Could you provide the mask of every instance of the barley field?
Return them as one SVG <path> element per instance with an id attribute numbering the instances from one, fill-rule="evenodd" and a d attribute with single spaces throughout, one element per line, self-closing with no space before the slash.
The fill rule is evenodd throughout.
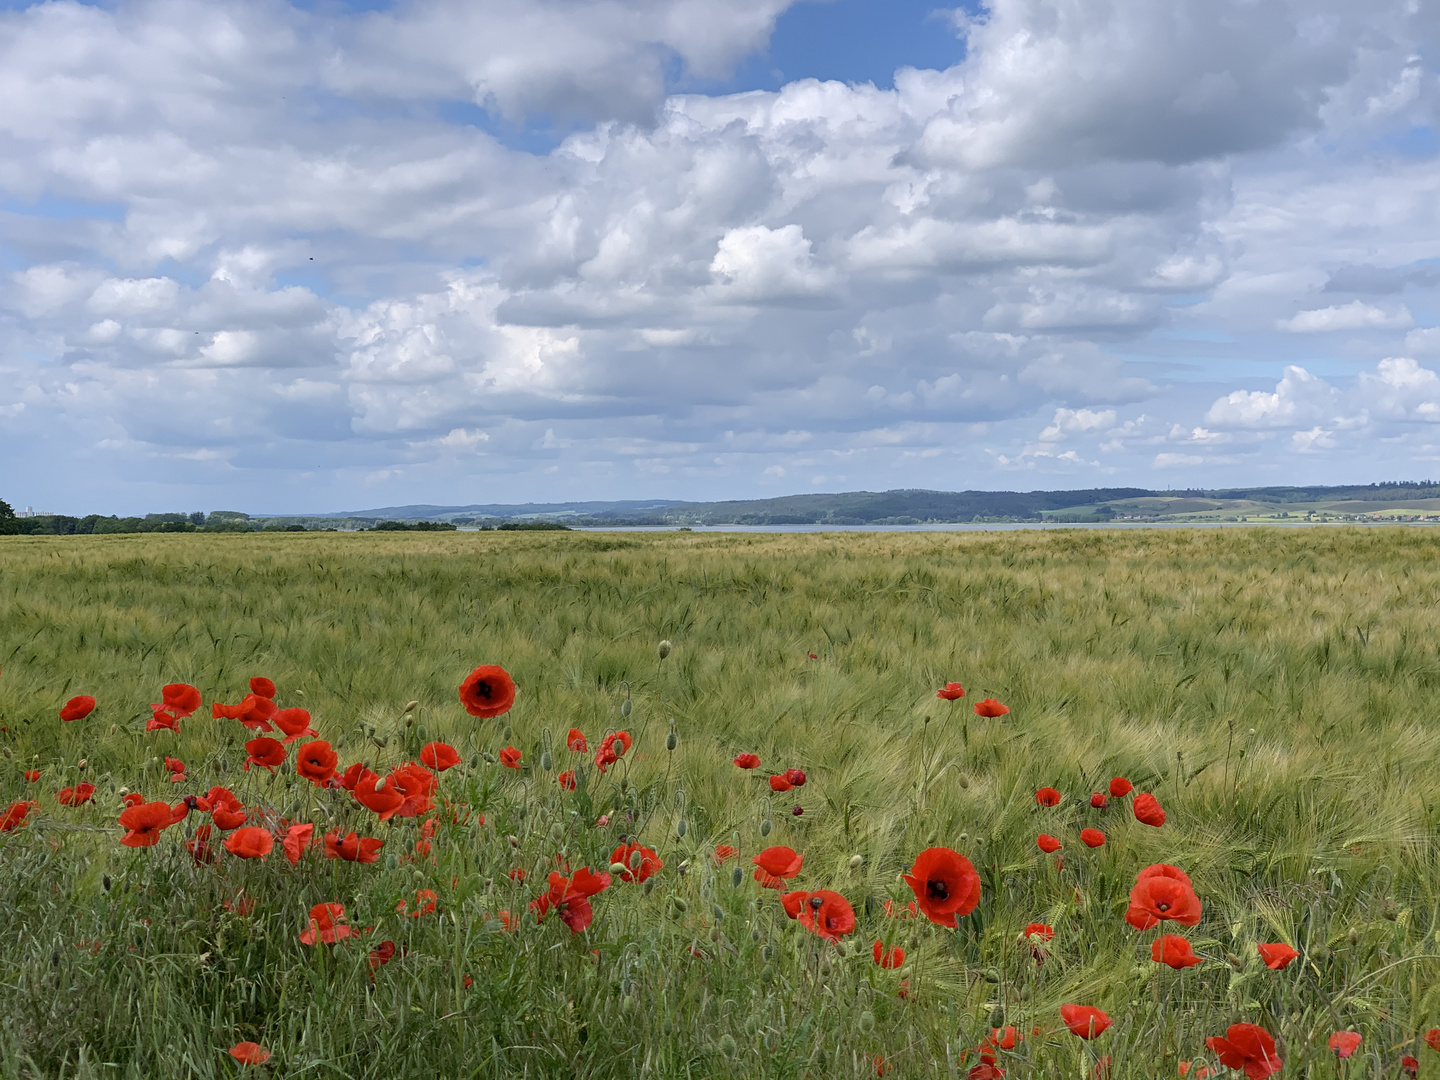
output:
<path id="1" fill-rule="evenodd" d="M 306 1077 L 321 1080 L 547 1077 L 1205 1077 L 1239 1062 L 1251 1023 L 1275 1038 L 1248 1076 L 1439 1076 L 1440 916 L 1436 802 L 1440 780 L 1440 531 L 1338 528 L 908 535 L 466 534 L 11 537 L 0 539 L 0 798 L 0 1076 L 14 1078 Z M 979 876 L 979 902 L 947 928 L 905 878 L 928 848 L 953 849 Z M 246 748 L 263 728 L 212 715 L 212 705 L 242 703 L 256 678 L 272 680 L 275 706 L 308 710 L 315 735 L 262 751 Z M 1182 869 L 1201 908 L 1198 921 L 1132 926 L 1137 874 L 1156 863 Z M 477 664 L 503 666 L 518 689 L 507 713 L 472 717 L 456 689 Z M 363 762 L 372 805 L 423 771 L 422 798 L 385 820 L 338 778 Z M 204 704 L 174 726 L 148 730 L 167 683 L 195 686 Z M 319 783 L 300 774 L 308 738 L 334 747 L 336 780 Z M 120 822 L 126 798 L 176 807 L 156 832 Z M 757 881 L 756 855 L 779 847 L 804 858 L 792 877 Z M 454 748 L 457 765 L 404 772 L 436 742 Z M 1073 1004 L 1102 1010 L 1109 1025 L 1067 1027 Z M 1163 826 L 1137 820 L 1142 792 L 1164 807 Z M 96 699 L 89 715 L 63 722 L 59 711 L 78 695 Z M 1268 967 L 1259 945 L 1289 945 L 1294 962 Z M 248 824 L 227 833 L 220 787 Z M 1010 711 L 977 716 L 984 698 Z"/>

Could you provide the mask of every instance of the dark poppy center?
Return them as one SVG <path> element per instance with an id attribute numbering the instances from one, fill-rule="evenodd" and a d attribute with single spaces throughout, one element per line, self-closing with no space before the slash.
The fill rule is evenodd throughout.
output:
<path id="1" fill-rule="evenodd" d="M 823 906 L 824 902 L 823 898 L 816 896 L 812 896 L 809 901 L 811 907 L 817 911 Z"/>
<path id="2" fill-rule="evenodd" d="M 942 901 L 948 900 L 948 885 L 944 880 L 938 879 L 927 880 L 927 895 L 930 899 Z"/>
<path id="3" fill-rule="evenodd" d="M 1170 905 L 1165 902 L 1157 902 L 1155 906 L 1157 911 L 1163 913 L 1169 911 Z"/>
<path id="4" fill-rule="evenodd" d="M 483 699 L 488 700 L 493 696 L 493 691 L 491 686 L 488 681 L 480 680 L 475 684 L 474 691 L 476 696 Z"/>

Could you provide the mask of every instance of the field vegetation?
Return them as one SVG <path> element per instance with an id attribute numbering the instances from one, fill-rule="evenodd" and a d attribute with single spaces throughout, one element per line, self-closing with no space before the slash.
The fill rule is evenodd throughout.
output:
<path id="1" fill-rule="evenodd" d="M 0 1077 L 111 1078 L 259 1076 L 393 1080 L 476 1077 L 1177 1077 L 1222 1068 L 1207 1039 L 1249 1022 L 1274 1034 L 1285 1077 L 1440 1075 L 1424 1033 L 1440 1024 L 1440 854 L 1436 839 L 1440 752 L 1440 533 L 1342 528 L 745 536 L 517 532 L 9 537 L 0 539 L 0 804 L 31 803 L 0 837 Z M 340 760 L 389 775 L 438 740 L 458 751 L 425 813 L 382 821 L 348 790 L 302 779 L 293 742 L 276 770 L 245 766 L 254 732 L 210 709 L 242 701 L 256 676 L 273 680 L 278 705 L 304 708 Z M 264 859 L 196 841 L 213 820 L 198 804 L 144 848 L 121 844 L 125 794 L 175 803 L 225 786 L 276 842 Z M 904 874 L 927 847 L 952 848 L 974 863 L 981 899 L 953 930 L 911 913 Z M 1204 910 L 1197 924 L 1136 929 L 1125 918 L 1139 871 L 1159 862 L 1185 871 Z M 576 933 L 578 902 L 536 921 L 551 872 L 605 874 L 626 842 L 654 851 L 589 899 L 594 921 Z M 831 942 L 786 914 L 785 891 L 834 890 L 854 909 L 855 927 Z M 501 664 L 519 687 L 513 709 L 488 719 L 467 714 L 456 688 L 476 664 Z M 288 859 L 279 840 L 294 823 L 383 842 L 373 863 L 328 857 L 319 842 Z M 146 730 L 164 684 L 197 686 L 205 705 L 171 730 Z M 776 890 L 753 877 L 755 855 L 782 844 L 804 856 L 801 870 Z M 1066 1029 L 1061 1007 L 1098 1007 L 1113 1023 L 1088 1041 Z M 1177 969 L 1151 958 L 1160 933 L 1184 936 L 1200 962 Z M 348 936 L 316 944 L 315 905 L 342 904 Z M 601 773 L 595 759 L 607 735 L 624 730 L 633 744 Z M 1131 808 L 1142 791 L 1165 807 L 1163 826 L 1143 825 Z M 1257 946 L 1286 943 L 1299 954 L 1286 968 L 1266 967 Z M 251 1041 L 270 1054 L 265 1065 L 241 1065 L 229 1050 Z M 76 695 L 94 696 L 94 711 L 68 723 L 58 713 Z M 1361 1043 L 1342 1060 L 1330 1036 L 1354 1030 Z M 56 794 L 93 783 L 87 803 L 63 806 Z M 804 786 L 771 790 L 788 768 L 805 772 Z M 1008 715 L 976 715 L 986 697 L 1006 704 Z M 1117 775 L 1136 785 L 1131 796 L 1107 795 Z M 966 696 L 936 697 L 953 680 Z"/>

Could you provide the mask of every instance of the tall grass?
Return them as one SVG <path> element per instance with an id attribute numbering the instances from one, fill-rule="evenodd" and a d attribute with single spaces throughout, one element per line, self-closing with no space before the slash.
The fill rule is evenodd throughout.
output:
<path id="1" fill-rule="evenodd" d="M 1013 1077 L 1085 1076 L 1106 1055 L 1112 1077 L 1175 1076 L 1179 1060 L 1214 1061 L 1203 1040 L 1247 1019 L 1281 1036 L 1288 1075 L 1393 1075 L 1419 1033 L 1440 1023 L 1436 791 L 1440 776 L 1440 543 L 1427 531 L 1328 529 L 903 535 L 452 534 L 5 538 L 0 553 L 0 799 L 38 798 L 42 811 L 0 840 L 0 1077 L 219 1077 L 243 1072 L 224 1051 L 243 1038 L 271 1048 L 268 1075 L 323 1078 L 874 1076 L 964 1076 L 992 1025 L 1013 1024 L 1028 1036 L 998 1062 Z M 210 701 L 238 701 L 253 674 L 273 678 L 282 705 L 303 705 L 342 758 L 385 771 L 436 738 L 456 745 L 465 762 L 442 776 L 442 795 L 471 813 L 442 811 L 431 856 L 415 856 L 416 822 L 379 824 L 344 791 L 317 790 L 292 773 L 243 772 L 245 731 L 207 716 Z M 382 862 L 221 860 L 197 867 L 183 845 L 194 816 L 142 851 L 117 845 L 121 788 L 172 800 L 215 783 L 282 817 L 384 838 Z M 1121 918 L 1136 871 L 1160 860 L 1186 869 L 1206 907 L 1189 938 L 1207 962 L 1181 973 L 1151 962 L 1149 941 Z M 666 863 L 648 887 L 618 881 L 594 899 L 596 922 L 584 936 L 525 912 L 557 856 L 602 871 L 621 835 L 640 836 Z M 957 932 L 884 915 L 883 901 L 913 896 L 898 876 L 920 849 L 937 843 L 966 853 L 983 875 L 983 902 Z M 776 842 L 805 853 L 800 885 L 843 892 L 860 919 L 844 948 L 806 934 L 749 875 L 751 855 Z M 513 712 L 491 721 L 468 717 L 455 696 L 460 678 L 480 662 L 504 664 L 521 689 Z M 142 731 L 162 683 L 194 683 L 207 705 L 175 735 Z M 1170 816 L 1161 830 L 1138 824 L 1120 799 L 1098 811 L 1087 800 L 1115 774 L 1157 794 Z M 371 937 L 313 949 L 299 943 L 310 906 L 336 900 Z M 591 741 L 624 726 L 636 745 L 606 776 L 564 747 L 571 726 Z M 1104 1007 L 1115 1027 L 1084 1047 L 1058 1023 L 1063 1002 Z M 1043 965 L 1016 938 L 1029 921 L 1051 923 L 1057 935 Z M 1286 940 L 1303 953 L 1286 971 L 1265 970 L 1254 946 Z M 1350 1025 L 1365 1035 L 1356 1057 L 1337 1064 L 1324 1039 Z M 438 891 L 439 911 L 415 920 L 395 911 L 419 887 Z M 54 791 L 86 777 L 99 786 L 93 804 L 59 807 Z M 88 719 L 62 725 L 58 706 L 80 692 L 101 702 Z M 764 777 L 792 765 L 809 773 L 805 787 L 773 795 Z M 903 970 L 881 970 L 870 958 L 875 939 L 908 951 Z M 406 953 L 372 973 L 366 950 L 391 938 Z M 741 884 L 711 856 L 717 843 L 740 847 Z M 979 719 L 970 704 L 989 695 L 1009 704 L 1008 717 Z M 1061 868 L 1034 846 L 1040 831 L 1064 840 Z M 554 774 L 582 760 L 581 789 L 563 793 Z M 756 751 L 768 767 L 746 774 L 730 763 L 737 751 Z M 511 742 L 525 754 L 518 773 L 491 762 Z M 1103 829 L 1109 843 L 1090 851 L 1076 837 L 1085 824 Z M 185 760 L 189 782 L 168 784 L 163 757 Z M 1034 803 L 1042 784 L 1067 794 L 1053 810 Z M 951 678 L 969 692 L 952 705 L 934 695 Z"/>

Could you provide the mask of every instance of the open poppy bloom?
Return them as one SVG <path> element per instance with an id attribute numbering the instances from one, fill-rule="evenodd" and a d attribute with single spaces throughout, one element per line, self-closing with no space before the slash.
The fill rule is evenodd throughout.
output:
<path id="1" fill-rule="evenodd" d="M 588 744 L 585 735 L 578 728 L 573 728 L 568 731 L 566 742 L 568 751 L 579 753 L 584 753 L 588 752 Z"/>
<path id="2" fill-rule="evenodd" d="M 247 816 L 243 809 L 243 804 L 227 789 L 215 786 L 207 794 L 206 799 L 211 805 L 212 820 L 223 832 L 236 828 L 246 822 Z"/>
<path id="3" fill-rule="evenodd" d="M 310 742 L 299 748 L 296 760 L 296 771 L 298 775 L 318 786 L 324 785 L 335 773 L 338 762 L 338 756 L 327 741 L 318 740 Z"/>
<path id="4" fill-rule="evenodd" d="M 196 687 L 183 683 L 167 684 L 162 687 L 162 703 L 151 705 L 152 710 L 162 710 L 170 713 L 178 719 L 190 716 L 201 707 L 202 695 Z"/>
<path id="5" fill-rule="evenodd" d="M 893 969 L 902 966 L 906 955 L 905 950 L 897 946 L 886 951 L 881 941 L 877 939 L 874 944 L 872 951 L 875 963 L 885 969 Z"/>
<path id="6" fill-rule="evenodd" d="M 25 780 L 32 783 L 39 780 L 41 776 L 40 770 L 36 769 L 32 769 L 30 770 L 25 770 L 22 774 Z"/>
<path id="7" fill-rule="evenodd" d="M 575 770 L 567 770 L 557 775 L 557 782 L 564 790 L 571 791 L 575 791 L 578 785 Z"/>
<path id="8" fill-rule="evenodd" d="M 437 741 L 426 744 L 421 750 L 420 759 L 423 764 L 439 772 L 444 771 L 459 764 L 461 759 L 457 750 L 452 746 L 446 743 Z"/>
<path id="9" fill-rule="evenodd" d="M 1349 1058 L 1360 1045 L 1362 1038 L 1359 1033 L 1350 1031 L 1332 1033 L 1328 1041 L 1328 1048 L 1335 1052 L 1338 1058 Z"/>
<path id="10" fill-rule="evenodd" d="M 1440 1028 L 1429 1029 L 1424 1035 L 1423 1039 L 1428 1046 L 1433 1050 L 1440 1052 Z"/>
<path id="11" fill-rule="evenodd" d="M 37 809 L 39 804 L 30 800 L 17 800 L 11 804 L 0 818 L 0 832 L 8 832 L 23 826 L 31 810 Z"/>
<path id="12" fill-rule="evenodd" d="M 300 934 L 301 942 L 311 947 L 318 943 L 333 944 L 356 933 L 354 928 L 345 924 L 345 914 L 344 905 L 337 903 L 320 903 L 310 909 L 308 928 Z"/>
<path id="13" fill-rule="evenodd" d="M 459 688 L 459 698 L 467 713 L 478 718 L 492 718 L 508 712 L 515 700 L 516 688 L 511 676 L 499 665 L 479 665 L 464 679 Z"/>
<path id="14" fill-rule="evenodd" d="M 378 779 L 378 775 L 372 771 L 363 763 L 357 762 L 348 767 L 338 779 L 340 786 L 349 791 L 354 792 L 358 783 L 363 779 Z"/>
<path id="15" fill-rule="evenodd" d="M 1204 1063 L 1193 1063 L 1189 1061 L 1180 1061 L 1177 1066 L 1178 1076 L 1185 1077 L 1191 1074 L 1193 1065 L 1193 1075 L 1192 1080 L 1203 1080 L 1212 1075 L 1211 1070 Z"/>
<path id="16" fill-rule="evenodd" d="M 380 821 L 389 820 L 405 802 L 405 797 L 397 786 L 368 771 L 356 784 L 352 793 L 356 800 L 378 815 Z"/>
<path id="17" fill-rule="evenodd" d="M 992 698 L 987 698 L 973 705 L 974 713 L 979 717 L 992 718 L 1007 715 L 1010 711 L 1007 706 Z"/>
<path id="18" fill-rule="evenodd" d="M 606 772 L 608 766 L 618 761 L 620 757 L 624 755 L 632 745 L 632 739 L 628 731 L 618 731 L 606 735 L 597 750 L 594 760 L 598 769 L 602 774 Z"/>
<path id="19" fill-rule="evenodd" d="M 437 893 L 431 889 L 421 889 L 416 892 L 412 907 L 407 901 L 403 900 L 396 906 L 396 911 L 414 918 L 418 918 L 424 914 L 433 913 L 437 906 Z"/>
<path id="20" fill-rule="evenodd" d="M 986 1038 L 986 1042 L 995 1049 L 1014 1050 L 1020 1037 L 1013 1025 L 1007 1025 L 1002 1028 L 992 1028 L 991 1034 Z"/>
<path id="21" fill-rule="evenodd" d="M 94 784 L 83 782 L 74 786 L 61 789 L 57 794 L 56 798 L 61 805 L 70 806 L 79 806 L 90 800 L 96 790 Z"/>
<path id="22" fill-rule="evenodd" d="M 325 858 L 333 859 L 337 858 L 358 863 L 372 863 L 378 860 L 378 852 L 383 846 L 383 841 L 377 838 L 361 838 L 353 830 L 346 837 L 340 838 L 338 828 L 324 835 Z"/>
<path id="23" fill-rule="evenodd" d="M 172 781 L 177 774 L 182 777 L 186 770 L 184 762 L 178 759 L 170 757 L 166 757 L 163 761 L 168 772 L 172 773 Z"/>
<path id="24" fill-rule="evenodd" d="M 127 807 L 142 805 L 146 801 L 143 795 L 139 791 L 128 793 L 122 796 L 122 800 Z"/>
<path id="25" fill-rule="evenodd" d="M 1286 943 L 1263 943 L 1256 946 L 1258 951 L 1267 968 L 1274 970 L 1280 970 L 1286 967 L 1299 956 L 1298 952 Z"/>
<path id="26" fill-rule="evenodd" d="M 173 823 L 172 810 L 169 804 L 157 801 L 129 807 L 119 815 L 119 824 L 127 830 L 120 841 L 123 845 L 133 847 L 148 847 L 158 843 L 162 831 Z"/>
<path id="27" fill-rule="evenodd" d="M 243 1065 L 262 1065 L 271 1058 L 271 1051 L 252 1041 L 243 1041 L 234 1045 L 228 1052 L 236 1061 Z"/>
<path id="28" fill-rule="evenodd" d="M 1133 786 L 1129 780 L 1124 777 L 1116 776 L 1109 782 L 1109 791 L 1111 796 L 1117 798 L 1121 798 L 1128 794 L 1133 790 Z"/>
<path id="29" fill-rule="evenodd" d="M 1047 834 L 1042 834 L 1037 837 L 1036 843 L 1039 849 L 1048 854 L 1052 854 L 1061 849 L 1061 842 L 1056 838 Z"/>
<path id="30" fill-rule="evenodd" d="M 979 903 L 981 888 L 980 878 L 969 860 L 950 848 L 932 847 L 920 852 L 905 879 L 914 892 L 920 909 L 932 922 L 954 929 L 956 925 L 956 919 L 970 914 Z"/>
<path id="31" fill-rule="evenodd" d="M 213 828 L 209 825 L 202 825 L 196 832 L 193 838 L 187 840 L 185 846 L 189 850 L 196 865 L 200 866 L 214 862 L 215 855 L 210 843 Z"/>
<path id="32" fill-rule="evenodd" d="M 282 842 L 282 848 L 285 855 L 292 865 L 297 865 L 305 849 L 313 843 L 314 831 L 314 825 L 309 823 L 289 825 Z"/>
<path id="33" fill-rule="evenodd" d="M 1082 1039 L 1089 1040 L 1097 1037 L 1111 1026 L 1111 1021 L 1107 1014 L 1097 1008 L 1071 1004 L 1061 1005 L 1060 1013 L 1063 1023 L 1074 1034 Z"/>
<path id="34" fill-rule="evenodd" d="M 787 778 L 783 775 L 773 775 L 769 777 L 769 785 L 772 791 L 779 792 L 783 792 L 791 790 L 793 786 Z"/>
<path id="35" fill-rule="evenodd" d="M 783 882 L 799 874 L 805 857 L 786 846 L 771 846 L 753 857 L 752 861 L 757 868 L 753 877 L 765 888 L 783 889 Z"/>
<path id="36" fill-rule="evenodd" d="M 243 767 L 248 771 L 253 764 L 266 768 L 272 773 L 284 763 L 286 752 L 282 743 L 272 738 L 261 736 L 246 742 L 245 746 L 248 757 Z"/>
<path id="37" fill-rule="evenodd" d="M 310 727 L 311 716 L 309 712 L 302 708 L 287 708 L 276 711 L 272 718 L 274 723 L 287 737 L 283 740 L 286 744 L 308 736 L 316 736 L 318 733 Z"/>
<path id="38" fill-rule="evenodd" d="M 248 729 L 268 732 L 273 730 L 271 722 L 279 710 L 273 700 L 250 693 L 239 704 L 232 706 L 216 703 L 212 704 L 212 719 L 237 719 Z"/>
<path id="39" fill-rule="evenodd" d="M 252 677 L 248 683 L 250 691 L 258 696 L 270 699 L 274 699 L 276 695 L 276 687 L 272 680 L 264 677 Z"/>
<path id="40" fill-rule="evenodd" d="M 500 751 L 499 756 L 501 764 L 508 768 L 517 769 L 521 767 L 522 752 L 513 746 L 508 746 Z"/>
<path id="41" fill-rule="evenodd" d="M 715 848 L 714 859 L 717 865 L 722 863 L 728 859 L 734 857 L 738 854 L 738 849 L 733 846 L 721 844 Z"/>
<path id="42" fill-rule="evenodd" d="M 1020 937 L 1021 942 L 1037 943 L 1035 942 L 1047 943 L 1053 940 L 1055 933 L 1052 927 L 1047 924 L 1036 922 L 1031 922 L 1025 927 Z"/>
<path id="43" fill-rule="evenodd" d="M 384 965 L 392 959 L 396 952 L 396 947 L 393 941 L 387 939 L 379 943 L 380 944 L 369 952 L 369 964 L 373 971 Z"/>
<path id="44" fill-rule="evenodd" d="M 1155 796 L 1149 793 L 1142 793 L 1135 798 L 1132 805 L 1135 818 L 1142 823 L 1157 828 L 1164 825 L 1167 816 Z"/>
<path id="45" fill-rule="evenodd" d="M 844 896 L 827 888 L 808 892 L 800 891 L 782 895 L 782 904 L 787 913 L 801 924 L 822 938 L 834 942 L 855 929 L 856 921 L 853 908 Z"/>
<path id="46" fill-rule="evenodd" d="M 1229 1026 L 1224 1037 L 1215 1036 L 1206 1039 L 1206 1047 L 1218 1055 L 1220 1064 L 1229 1069 L 1244 1070 L 1249 1080 L 1264 1080 L 1281 1069 L 1283 1062 L 1277 1054 L 1273 1036 L 1257 1024 L 1241 1023 Z"/>
<path id="47" fill-rule="evenodd" d="M 737 754 L 733 760 L 734 765 L 745 770 L 750 770 L 758 767 L 761 763 L 761 759 L 757 754 L 749 752 Z"/>
<path id="48" fill-rule="evenodd" d="M 1096 848 L 1104 845 L 1106 841 L 1105 834 L 1098 829 L 1090 828 L 1086 828 L 1080 832 L 1080 839 L 1087 847 Z"/>
<path id="49" fill-rule="evenodd" d="M 1418 1076 L 1419 1066 L 1418 1059 L 1410 1055 L 1403 1055 L 1400 1062 L 1402 1071 L 1405 1075 L 1413 1080 Z"/>
<path id="50" fill-rule="evenodd" d="M 1052 787 L 1042 787 L 1036 791 L 1035 798 L 1038 805 L 1049 807 L 1053 807 L 1059 804 L 1062 798 L 1061 793 Z"/>
<path id="51" fill-rule="evenodd" d="M 1097 809 L 1104 809 L 1108 804 L 1108 796 L 1103 793 L 1095 792 L 1090 797 L 1090 807 Z"/>
<path id="52" fill-rule="evenodd" d="M 434 807 L 432 795 L 438 786 L 438 777 L 415 762 L 410 762 L 390 772 L 389 781 L 403 796 L 404 800 L 396 812 L 398 817 L 411 818 L 427 812 Z"/>
<path id="53" fill-rule="evenodd" d="M 262 858 L 273 849 L 273 836 L 267 829 L 251 826 L 234 830 L 226 840 L 224 846 L 233 854 L 242 858 Z"/>
<path id="54" fill-rule="evenodd" d="M 940 689 L 936 693 L 937 698 L 944 700 L 951 701 L 957 700 L 965 695 L 965 691 L 962 685 L 957 682 L 948 682 Z"/>
<path id="55" fill-rule="evenodd" d="M 1130 894 L 1130 902 L 1125 918 L 1134 927 L 1141 930 L 1148 929 L 1165 920 L 1173 920 L 1183 925 L 1194 926 L 1201 920 L 1202 906 L 1187 875 L 1177 868 L 1166 864 L 1154 864 L 1141 871 Z"/>
<path id="56" fill-rule="evenodd" d="M 806 774 L 803 770 L 796 768 L 788 768 L 783 774 L 784 779 L 794 788 L 802 787 L 806 784 L 807 778 Z"/>
<path id="57" fill-rule="evenodd" d="M 1173 934 L 1164 934 L 1151 944 L 1152 960 L 1178 970 L 1196 965 L 1202 962 L 1201 958 L 1195 954 L 1189 941 L 1182 936 Z"/>
<path id="58" fill-rule="evenodd" d="M 611 864 L 623 864 L 630 868 L 620 875 L 622 881 L 643 883 L 652 875 L 664 867 L 664 863 L 656 852 L 649 848 L 638 844 L 617 846 L 611 856 Z M 640 859 L 638 869 L 632 866 L 636 852 L 640 855 Z"/>
<path id="59" fill-rule="evenodd" d="M 145 731 L 168 730 L 178 734 L 178 717 L 161 706 L 152 705 L 152 715 L 147 721 Z"/>
<path id="60" fill-rule="evenodd" d="M 80 695 L 70 698 L 61 709 L 59 714 L 62 721 L 67 722 L 82 719 L 90 714 L 96 706 L 96 700 L 93 696 L 85 695 Z"/>
<path id="61" fill-rule="evenodd" d="M 611 880 L 609 873 L 594 874 L 586 867 L 576 872 L 572 879 L 556 871 L 549 873 L 549 890 L 530 903 L 530 908 L 536 912 L 537 923 L 543 920 L 551 907 L 555 908 L 560 918 L 570 929 L 573 934 L 579 934 L 589 927 L 593 920 L 593 910 L 588 899 L 609 887 Z"/>

